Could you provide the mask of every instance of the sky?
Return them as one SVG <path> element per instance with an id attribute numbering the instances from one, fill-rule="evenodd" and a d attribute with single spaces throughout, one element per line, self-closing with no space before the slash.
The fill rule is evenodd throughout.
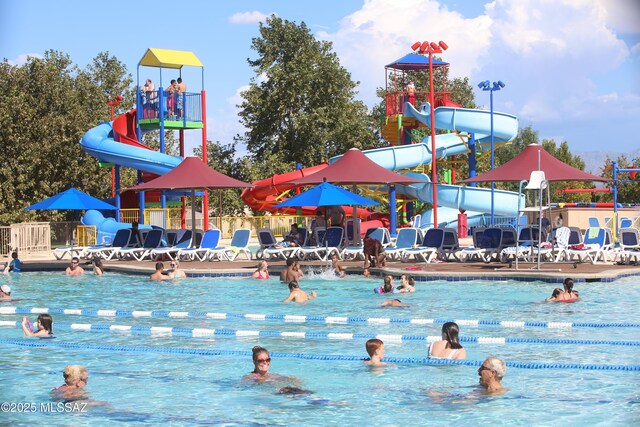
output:
<path id="1" fill-rule="evenodd" d="M 330 41 L 342 64 L 359 83 L 357 97 L 371 107 L 376 103 L 375 88 L 384 86 L 384 66 L 412 51 L 410 47 L 416 41 L 444 41 L 449 47 L 441 57 L 450 64 L 450 77 L 470 77 L 479 107 L 489 109 L 489 94 L 478 89 L 476 84 L 483 80 L 502 81 L 507 85 L 494 95 L 494 110 L 517 115 L 521 128 L 530 125 L 542 137 L 568 143 L 573 153 L 595 151 L 632 152 L 640 147 L 637 124 L 640 118 L 640 2 L 636 0 L 496 0 L 491 2 L 478 0 L 339 0 L 305 1 L 263 0 L 155 2 L 112 0 L 105 2 L 88 2 L 84 0 L 39 1 L 35 0 L 0 0 L 0 56 L 15 65 L 23 64 L 27 56 L 40 56 L 51 49 L 69 54 L 73 62 L 84 69 L 99 52 L 107 51 L 124 63 L 136 79 L 138 62 L 149 47 L 193 51 L 204 65 L 204 88 L 207 93 L 208 139 L 226 144 L 243 131 L 237 116 L 241 93 L 255 76 L 246 59 L 257 57 L 251 46 L 252 38 L 259 36 L 259 23 L 271 14 L 299 24 L 304 22 L 318 39 Z M 201 90 L 202 73 L 193 69 L 182 74 L 190 92 Z M 200 141 L 200 131 L 187 132 L 187 151 Z M 138 79 L 155 78 L 156 70 L 142 67 Z M 163 83 L 174 77 L 165 69 Z"/>

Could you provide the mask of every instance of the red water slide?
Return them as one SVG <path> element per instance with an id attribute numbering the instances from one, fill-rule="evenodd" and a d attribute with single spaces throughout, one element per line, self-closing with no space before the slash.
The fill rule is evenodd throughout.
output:
<path id="1" fill-rule="evenodd" d="M 269 178 L 252 182 L 255 188 L 248 188 L 243 191 L 241 197 L 245 204 L 255 211 L 262 211 L 275 212 L 287 214 L 296 214 L 296 208 L 291 208 L 275 209 L 273 206 L 288 199 L 281 196 L 284 192 L 294 189 L 297 185 L 289 183 L 290 181 L 309 175 L 316 173 L 327 167 L 327 162 L 322 164 L 294 171 L 288 173 L 275 175 Z M 388 220 L 379 214 L 366 209 L 358 208 L 356 213 L 360 219 L 368 222 L 360 228 L 364 231 L 370 227 L 388 226 Z M 302 215 L 312 216 L 315 215 L 316 207 L 301 207 Z M 348 206 L 343 206 L 348 218 L 352 216 L 352 207 Z"/>

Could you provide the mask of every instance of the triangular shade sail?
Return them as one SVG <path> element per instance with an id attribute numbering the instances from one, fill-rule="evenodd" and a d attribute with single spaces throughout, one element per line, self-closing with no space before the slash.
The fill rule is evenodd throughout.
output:
<path id="1" fill-rule="evenodd" d="M 289 182 L 299 185 L 317 184 L 324 182 L 348 184 L 410 184 L 423 183 L 425 182 L 407 176 L 396 173 L 384 168 L 368 158 L 358 149 L 352 148 L 331 165 L 315 173 Z"/>
<path id="2" fill-rule="evenodd" d="M 196 157 L 186 157 L 179 165 L 169 172 L 149 182 L 130 188 L 135 191 L 154 190 L 171 189 L 211 189 L 232 188 L 253 187 L 253 185 L 233 178 L 216 171 L 203 163 L 202 160 Z"/>
<path id="3" fill-rule="evenodd" d="M 91 209 L 102 210 L 116 210 L 116 207 L 101 200 L 91 196 L 74 188 L 71 188 L 65 191 L 25 208 L 25 210 L 87 210 Z"/>
<path id="4" fill-rule="evenodd" d="M 462 183 L 479 182 L 500 182 L 529 180 L 532 171 L 541 170 L 545 172 L 545 177 L 547 181 L 598 181 L 603 182 L 610 181 L 610 179 L 588 173 L 566 164 L 554 157 L 540 145 L 536 144 L 530 144 L 524 150 L 511 160 L 500 166 L 490 171 L 462 181 Z"/>

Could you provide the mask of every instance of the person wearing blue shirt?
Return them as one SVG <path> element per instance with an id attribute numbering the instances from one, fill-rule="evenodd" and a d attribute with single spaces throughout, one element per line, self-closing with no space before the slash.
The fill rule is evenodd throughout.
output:
<path id="1" fill-rule="evenodd" d="M 14 272 L 16 273 L 21 271 L 21 262 L 18 258 L 18 254 L 16 251 L 12 252 L 12 261 L 7 264 L 4 269 L 3 273 Z"/>

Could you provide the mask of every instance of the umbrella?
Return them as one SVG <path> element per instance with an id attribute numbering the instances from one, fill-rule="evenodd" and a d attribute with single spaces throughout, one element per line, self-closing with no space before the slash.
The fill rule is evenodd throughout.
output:
<path id="1" fill-rule="evenodd" d="M 199 157 L 186 157 L 179 165 L 167 173 L 146 183 L 135 186 L 129 189 L 136 191 L 156 190 L 191 189 L 192 211 L 192 224 L 193 236 L 195 236 L 195 189 L 219 189 L 230 188 L 253 187 L 253 185 L 230 177 L 219 172 L 206 165 Z M 206 215 L 207 206 L 204 213 Z"/>
<path id="2" fill-rule="evenodd" d="M 274 206 L 275 208 L 313 206 L 318 207 L 338 205 L 375 205 L 379 203 L 377 202 L 333 185 L 327 182 L 323 183 L 312 188 L 281 203 Z"/>
<path id="3" fill-rule="evenodd" d="M 102 210 L 116 210 L 116 207 L 101 200 L 91 196 L 74 188 L 71 188 L 65 191 L 27 207 L 25 210 L 87 210 L 91 209 Z"/>

